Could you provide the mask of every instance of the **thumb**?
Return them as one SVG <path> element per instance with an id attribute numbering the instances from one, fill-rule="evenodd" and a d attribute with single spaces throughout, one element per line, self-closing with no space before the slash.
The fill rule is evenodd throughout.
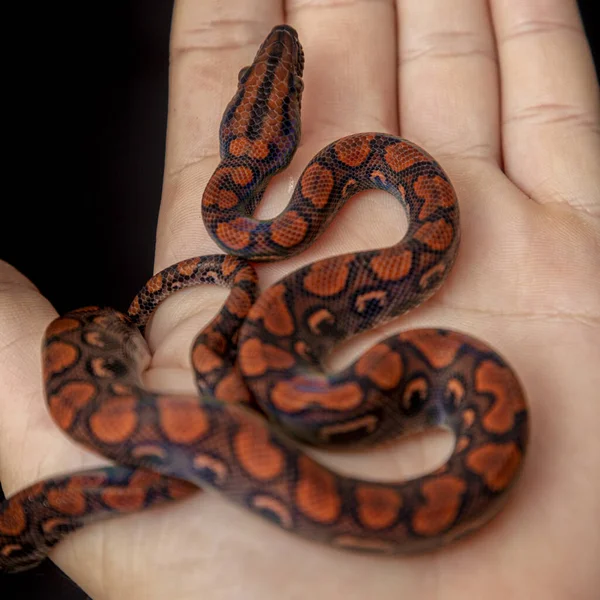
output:
<path id="1" fill-rule="evenodd" d="M 83 450 L 66 437 L 53 422 L 46 408 L 42 382 L 41 345 L 45 329 L 57 315 L 51 304 L 26 277 L 6 262 L 0 260 L 0 480 L 4 493 L 8 496 L 37 480 L 62 472 L 103 463 L 101 459 Z"/>

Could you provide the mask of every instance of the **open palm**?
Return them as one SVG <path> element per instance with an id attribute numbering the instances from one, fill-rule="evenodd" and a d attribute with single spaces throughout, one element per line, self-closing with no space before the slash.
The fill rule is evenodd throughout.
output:
<path id="1" fill-rule="evenodd" d="M 398 134 L 417 143 L 438 159 L 458 190 L 463 235 L 457 263 L 440 292 L 422 307 L 337 352 L 330 365 L 338 367 L 390 332 L 423 326 L 439 326 L 461 330 L 491 344 L 515 367 L 531 403 L 532 438 L 523 474 L 503 514 L 474 536 L 434 554 L 405 558 L 366 557 L 344 553 L 288 535 L 207 492 L 177 504 L 85 528 L 59 545 L 50 556 L 95 599 L 284 598 L 354 599 L 375 598 L 593 598 L 600 545 L 600 439 L 598 435 L 600 374 L 600 118 L 598 85 L 574 0 L 490 0 L 430 0 L 342 3 L 327 1 L 287 0 L 285 16 L 278 0 L 180 1 L 176 3 L 172 36 L 171 96 L 165 183 L 157 240 L 156 271 L 186 257 L 220 252 L 206 234 L 200 218 L 200 197 L 218 162 L 218 122 L 234 90 L 238 71 L 250 62 L 259 43 L 274 24 L 286 20 L 298 30 L 306 55 L 302 143 L 290 168 L 273 181 L 256 216 L 275 216 L 287 203 L 301 170 L 317 151 L 339 137 L 364 130 Z M 39 478 L 104 462 L 75 446 L 52 423 L 43 404 L 38 341 L 55 312 L 26 279 L 7 264 L 0 265 L 4 288 L 0 305 L 0 476 L 7 495 Z M 182 291 L 166 301 L 156 314 L 147 336 L 155 357 L 145 379 L 151 388 L 178 392 L 194 390 L 189 361 L 190 341 L 221 305 L 226 292 L 208 287 Z M 295 258 L 259 268 L 263 288 L 302 264 L 346 251 L 389 246 L 402 237 L 405 218 L 391 195 L 364 192 L 340 212 L 327 232 L 308 250 Z M 415 475 L 439 463 L 449 447 L 447 438 L 436 435 L 364 456 L 322 456 L 324 462 L 348 473 L 390 480 Z"/>

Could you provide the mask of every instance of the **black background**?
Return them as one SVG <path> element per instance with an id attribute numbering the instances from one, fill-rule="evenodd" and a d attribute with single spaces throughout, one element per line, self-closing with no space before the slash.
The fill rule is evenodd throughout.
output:
<path id="1" fill-rule="evenodd" d="M 10 158 L 5 159 L 3 204 L 4 221 L 0 230 L 0 256 L 29 277 L 60 312 L 90 304 L 105 304 L 124 311 L 140 286 L 152 275 L 155 230 L 161 194 L 167 113 L 168 55 L 172 0 L 123 0 L 96 4 L 57 3 L 29 8 L 32 14 L 5 15 L 4 28 L 17 38 L 5 49 L 3 97 L 9 103 L 4 112 L 3 142 Z M 0 575 L 0 596 L 9 600 L 13 598 L 75 600 L 88 597 L 47 560 L 40 568 L 15 576 Z M 579 1 L 598 69 L 600 65 L 600 27 L 592 18 L 593 0 Z"/>

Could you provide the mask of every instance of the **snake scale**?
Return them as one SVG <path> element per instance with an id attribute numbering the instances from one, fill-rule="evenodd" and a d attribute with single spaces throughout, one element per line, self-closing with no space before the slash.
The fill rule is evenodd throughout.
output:
<path id="1" fill-rule="evenodd" d="M 339 548 L 376 553 L 414 553 L 438 548 L 482 526 L 498 513 L 521 470 L 528 442 L 528 408 L 523 390 L 511 367 L 490 346 L 457 331 L 437 329 L 406 330 L 381 341 L 340 372 L 330 372 L 322 365 L 338 343 L 378 326 L 423 303 L 439 289 L 455 262 L 460 236 L 458 203 L 453 187 L 439 164 L 421 148 L 402 138 L 380 133 L 362 133 L 338 139 L 319 152 L 304 169 L 287 207 L 274 219 L 258 220 L 251 216 L 272 177 L 290 164 L 299 142 L 304 55 L 296 31 L 288 25 L 274 27 L 258 50 L 253 63 L 240 71 L 237 91 L 224 112 L 220 130 L 221 162 L 204 190 L 201 215 L 207 231 L 225 253 L 188 259 L 157 273 L 137 295 L 126 314 L 105 307 L 86 307 L 60 316 L 47 327 L 43 341 L 43 383 L 49 411 L 55 422 L 77 443 L 115 462 L 114 466 L 63 475 L 32 484 L 6 500 L 0 508 L 0 569 L 13 572 L 35 567 L 63 537 L 91 522 L 158 506 L 207 488 L 294 534 Z M 217 284 L 231 289 L 223 307 L 192 343 L 191 358 L 198 395 L 160 394 L 144 389 L 140 376 L 150 360 L 143 332 L 157 305 L 177 290 L 199 284 Z M 285 259 L 306 249 L 324 230 L 348 199 L 369 188 L 392 193 L 408 213 L 408 229 L 402 240 L 392 247 L 327 258 L 300 268 L 260 293 L 253 263 Z M 385 483 L 341 475 L 315 460 L 299 443 L 322 448 L 366 447 L 440 425 L 455 433 L 454 449 L 447 461 L 433 472 L 404 481 Z"/>

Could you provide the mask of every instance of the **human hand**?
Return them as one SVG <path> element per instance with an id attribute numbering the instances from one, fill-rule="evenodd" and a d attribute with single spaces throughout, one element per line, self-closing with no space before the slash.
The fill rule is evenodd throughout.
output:
<path id="1" fill-rule="evenodd" d="M 532 406 L 532 439 L 522 478 L 502 516 L 474 536 L 435 555 L 398 559 L 368 558 L 345 554 L 292 538 L 206 493 L 179 504 L 87 528 L 58 545 L 51 557 L 95 598 L 238 597 L 397 598 L 399 585 L 405 597 L 478 597 L 498 588 L 498 597 L 591 595 L 599 527 L 593 521 L 600 494 L 597 481 L 585 475 L 598 472 L 600 450 L 594 426 L 598 419 L 597 379 L 600 290 L 597 281 L 600 270 L 598 88 L 573 4 L 552 0 L 535 9 L 520 0 L 492 2 L 496 47 L 483 2 L 398 2 L 398 40 L 391 7 L 384 2 L 326 7 L 304 2 L 288 3 L 287 20 L 298 29 L 306 55 L 302 145 L 291 167 L 270 186 L 258 216 L 273 216 L 285 205 L 301 169 L 318 150 L 336 138 L 360 131 L 399 133 L 422 146 L 441 162 L 458 191 L 463 226 L 459 259 L 448 281 L 430 302 L 376 334 L 379 340 L 393 331 L 422 326 L 444 326 L 462 330 L 492 344 L 511 362 L 522 380 Z M 284 19 L 275 2 L 220 3 L 208 0 L 200 5 L 180 1 L 174 18 L 171 102 L 165 185 L 158 235 L 156 270 L 186 257 L 217 252 L 199 220 L 201 190 L 219 162 L 217 128 L 224 107 L 232 94 L 238 70 L 249 62 L 266 31 Z M 7 357 L 0 368 L 1 477 L 7 493 L 40 478 L 100 463 L 100 459 L 75 447 L 47 418 L 40 382 L 39 339 L 55 312 L 20 275 L 4 265 L 5 288 L 0 333 Z M 154 358 L 146 379 L 151 388 L 193 392 L 188 349 L 195 334 L 218 309 L 225 293 L 208 287 L 180 292 L 159 308 L 148 335 Z M 351 203 L 312 248 L 294 259 L 260 268 L 263 288 L 299 265 L 341 252 L 388 245 L 398 240 L 402 216 L 397 204 L 383 193 L 369 193 Z M 448 447 L 446 437 L 403 443 L 401 452 L 323 460 L 357 474 L 390 478 L 405 477 L 429 469 Z M 337 354 L 334 364 L 345 362 L 374 342 L 373 334 Z"/>

